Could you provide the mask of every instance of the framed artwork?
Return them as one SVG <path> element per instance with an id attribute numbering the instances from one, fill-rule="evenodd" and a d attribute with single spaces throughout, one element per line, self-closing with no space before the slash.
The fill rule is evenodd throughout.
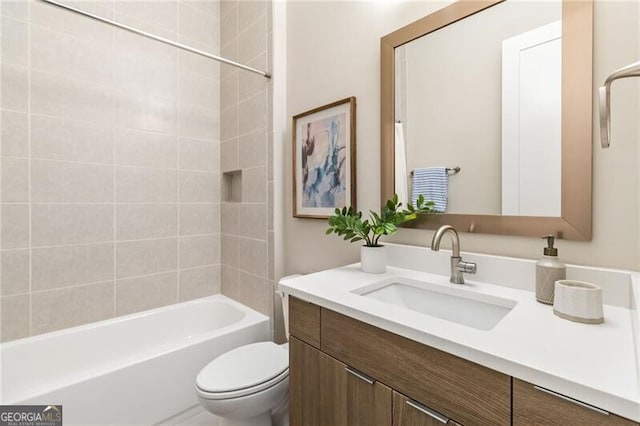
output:
<path id="1" fill-rule="evenodd" d="M 325 219 L 332 215 L 335 209 L 350 206 L 356 209 L 356 97 L 349 97 L 297 115 L 293 117 L 293 216 L 300 218 L 314 218 Z"/>

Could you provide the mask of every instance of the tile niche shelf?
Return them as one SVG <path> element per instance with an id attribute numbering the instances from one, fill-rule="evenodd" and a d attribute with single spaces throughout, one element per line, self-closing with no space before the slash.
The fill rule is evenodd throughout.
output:
<path id="1" fill-rule="evenodd" d="M 242 201 L 242 170 L 233 170 L 235 171 L 224 172 L 222 176 L 222 201 L 226 202 L 230 202 L 239 203 Z"/>

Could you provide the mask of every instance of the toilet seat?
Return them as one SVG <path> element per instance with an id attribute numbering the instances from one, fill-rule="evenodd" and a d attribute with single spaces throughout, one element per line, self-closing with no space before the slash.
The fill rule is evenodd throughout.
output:
<path id="1" fill-rule="evenodd" d="M 288 350 L 272 342 L 260 342 L 239 347 L 221 355 L 203 368 L 196 378 L 196 387 L 200 395 L 204 398 L 214 400 L 236 398 L 250 395 L 270 388 L 288 378 Z"/>
<path id="2" fill-rule="evenodd" d="M 280 383 L 288 379 L 289 373 L 288 369 L 277 377 L 267 381 L 257 386 L 228 392 L 209 392 L 202 389 L 198 386 L 197 390 L 202 398 L 212 400 L 223 400 L 246 397 L 274 387 Z"/>

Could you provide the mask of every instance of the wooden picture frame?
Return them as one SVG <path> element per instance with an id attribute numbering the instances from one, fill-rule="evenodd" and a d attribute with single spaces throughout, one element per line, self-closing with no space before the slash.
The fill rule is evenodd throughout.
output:
<path id="1" fill-rule="evenodd" d="M 326 219 L 334 213 L 335 208 L 350 207 L 356 208 L 356 97 L 349 97 L 293 116 L 292 129 L 292 139 L 293 159 L 292 163 L 293 185 L 293 216 L 299 218 L 309 218 Z"/>

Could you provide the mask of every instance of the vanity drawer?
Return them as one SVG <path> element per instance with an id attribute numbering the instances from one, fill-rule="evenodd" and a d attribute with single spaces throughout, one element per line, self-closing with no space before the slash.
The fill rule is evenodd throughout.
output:
<path id="1" fill-rule="evenodd" d="M 303 341 L 319 349 L 320 347 L 320 307 L 312 303 L 289 296 L 289 326 L 290 334 Z"/>
<path id="2" fill-rule="evenodd" d="M 610 425 L 615 426 L 639 426 L 635 422 L 592 408 L 585 407 L 581 402 L 573 401 L 561 395 L 555 395 L 546 390 L 538 388 L 531 384 L 514 378 L 513 391 L 513 426 L 538 425 L 565 425 L 598 426 Z"/>
<path id="3" fill-rule="evenodd" d="M 470 425 L 511 425 L 511 377 L 443 352 L 326 309 L 322 309 L 322 324 L 321 331 L 322 351 L 376 379 L 407 396 L 463 424 Z"/>

